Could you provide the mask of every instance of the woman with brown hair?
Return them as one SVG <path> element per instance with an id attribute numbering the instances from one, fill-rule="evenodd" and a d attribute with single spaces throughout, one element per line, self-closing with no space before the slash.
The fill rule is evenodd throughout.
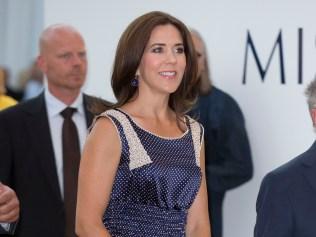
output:
<path id="1" fill-rule="evenodd" d="M 135 19 L 127 28 L 121 37 L 117 48 L 112 77 L 112 86 L 117 102 L 112 109 L 104 111 L 97 119 L 87 140 L 80 166 L 76 226 L 78 236 L 153 236 L 157 237 L 170 236 L 178 237 L 189 236 L 206 237 L 210 236 L 204 166 L 203 129 L 200 124 L 185 114 L 195 102 L 198 90 L 196 57 L 189 31 L 181 21 L 163 12 L 150 12 Z"/>

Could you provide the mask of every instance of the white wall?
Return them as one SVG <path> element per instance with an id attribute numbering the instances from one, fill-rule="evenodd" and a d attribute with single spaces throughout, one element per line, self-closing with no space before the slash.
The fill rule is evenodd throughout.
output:
<path id="1" fill-rule="evenodd" d="M 82 32 L 86 40 L 89 56 L 89 81 L 86 86 L 87 92 L 109 99 L 114 99 L 110 86 L 110 77 L 115 48 L 120 35 L 127 25 L 136 17 L 148 11 L 155 10 L 165 11 L 181 19 L 188 25 L 200 31 L 208 45 L 210 63 L 214 84 L 231 94 L 239 103 L 244 113 L 251 144 L 255 169 L 255 175 L 251 182 L 235 190 L 228 192 L 225 203 L 224 212 L 224 237 L 248 237 L 253 236 L 253 229 L 256 217 L 255 210 L 255 203 L 260 183 L 264 174 L 307 149 L 314 140 L 314 136 L 305 101 L 303 91 L 316 72 L 315 61 L 316 54 L 315 41 L 316 32 L 315 28 L 314 11 L 316 4 L 306 0 L 295 1 L 287 0 L 272 1 L 246 0 L 235 1 L 223 0 L 202 0 L 198 1 L 176 0 L 171 1 L 137 0 L 133 1 L 119 0 L 109 2 L 96 0 L 85 1 L 81 0 L 45 0 L 45 25 L 61 22 L 72 24 Z M 247 84 L 243 85 L 242 81 L 247 31 L 249 29 L 262 65 L 266 64 L 280 29 L 282 33 L 286 84 L 281 86 L 278 56 L 277 48 L 264 82 L 262 83 L 251 51 L 248 56 Z M 303 28 L 303 84 L 298 84 L 298 27 Z"/>

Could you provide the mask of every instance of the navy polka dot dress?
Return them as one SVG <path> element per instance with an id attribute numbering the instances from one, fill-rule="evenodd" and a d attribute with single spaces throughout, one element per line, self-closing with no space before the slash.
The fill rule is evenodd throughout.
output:
<path id="1" fill-rule="evenodd" d="M 185 229 L 187 213 L 196 196 L 200 186 L 201 180 L 201 171 L 199 165 L 199 156 L 203 133 L 203 129 L 200 124 L 189 117 L 186 117 L 188 129 L 181 137 L 175 138 L 167 138 L 158 136 L 143 129 L 134 122 L 127 114 L 120 110 L 116 109 L 114 110 L 109 110 L 100 115 L 109 117 L 116 127 L 121 141 L 121 156 L 111 195 L 109 204 L 104 214 L 103 221 L 105 226 L 113 237 L 163 237 L 167 236 L 180 237 L 185 236 Z"/>

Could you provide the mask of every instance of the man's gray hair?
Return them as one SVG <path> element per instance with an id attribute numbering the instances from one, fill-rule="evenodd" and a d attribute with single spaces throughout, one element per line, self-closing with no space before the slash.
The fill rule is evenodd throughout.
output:
<path id="1" fill-rule="evenodd" d="M 305 95 L 307 96 L 307 102 L 310 110 L 314 108 L 316 108 L 316 76 L 313 80 L 313 81 L 310 82 L 305 91 Z"/>

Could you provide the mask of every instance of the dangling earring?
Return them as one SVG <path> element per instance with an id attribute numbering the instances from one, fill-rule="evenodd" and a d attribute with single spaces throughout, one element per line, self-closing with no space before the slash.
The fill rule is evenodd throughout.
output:
<path id="1" fill-rule="evenodd" d="M 131 81 L 131 86 L 136 87 L 138 87 L 139 81 L 139 77 L 140 76 L 136 75 L 135 76 Z"/>

